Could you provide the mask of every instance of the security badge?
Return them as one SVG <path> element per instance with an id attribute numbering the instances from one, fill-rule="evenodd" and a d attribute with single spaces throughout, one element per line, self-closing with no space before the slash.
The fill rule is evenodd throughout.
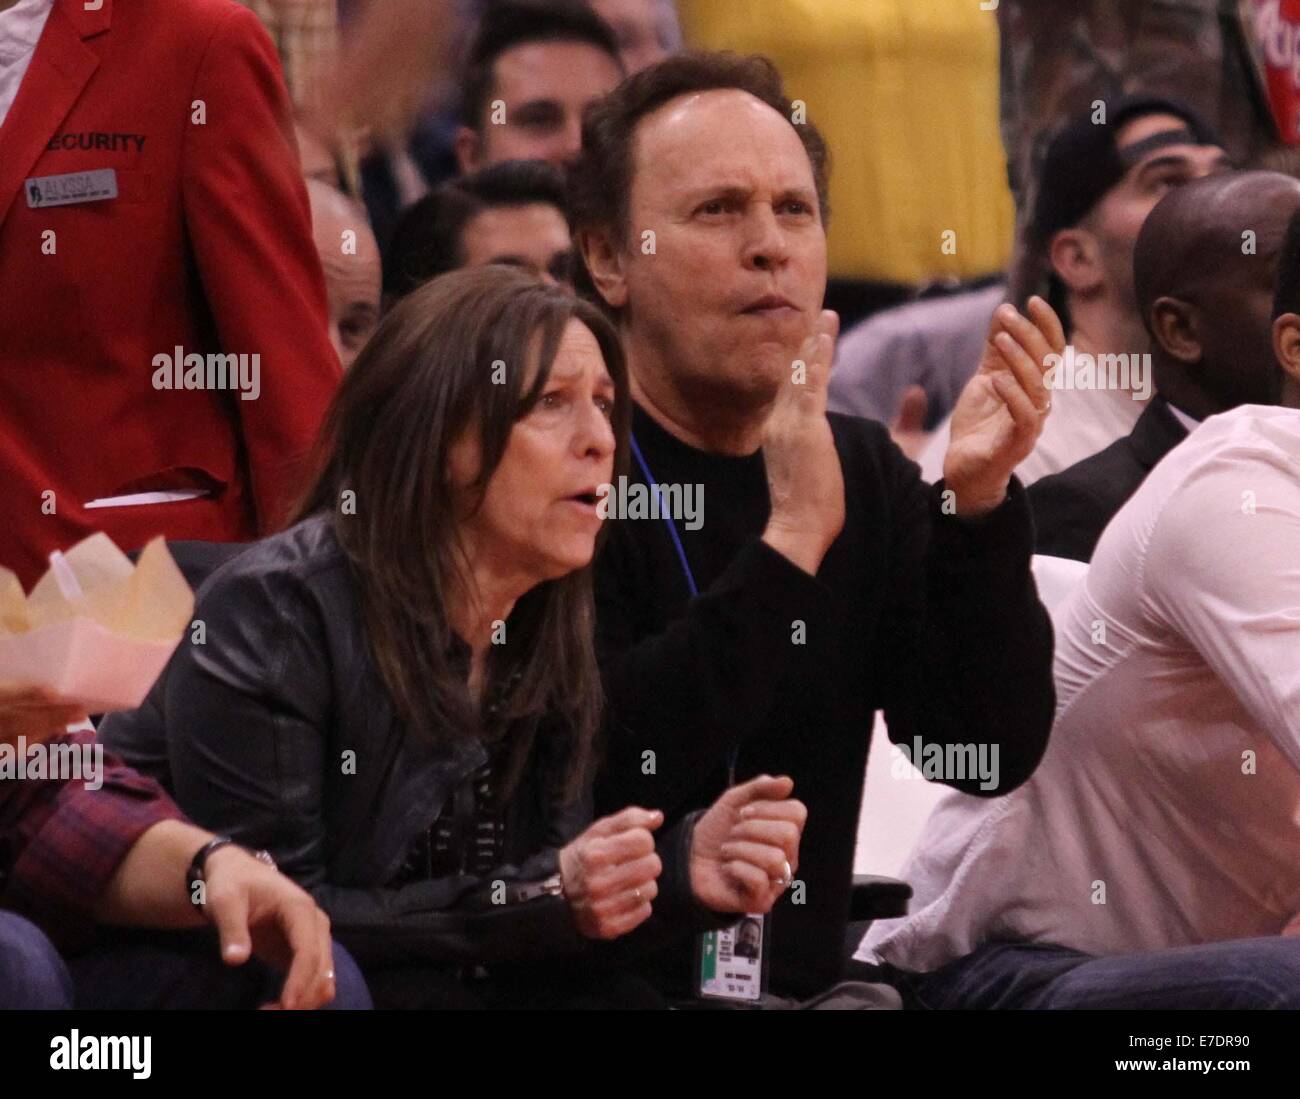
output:
<path id="1" fill-rule="evenodd" d="M 28 207 L 33 209 L 101 201 L 116 198 L 118 193 L 116 172 L 113 168 L 31 178 L 25 181 L 24 187 L 27 197 Z"/>
<path id="2" fill-rule="evenodd" d="M 731 927 L 704 933 L 697 937 L 697 971 L 696 994 L 702 998 L 758 1003 L 766 991 L 768 946 L 767 921 L 763 915 L 746 915 Z"/>

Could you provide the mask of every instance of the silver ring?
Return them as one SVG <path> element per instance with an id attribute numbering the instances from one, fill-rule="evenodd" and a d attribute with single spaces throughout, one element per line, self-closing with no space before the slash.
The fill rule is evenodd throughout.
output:
<path id="1" fill-rule="evenodd" d="M 784 860 L 783 865 L 782 876 L 776 881 L 782 889 L 786 889 L 792 884 L 793 878 L 793 874 L 791 866 L 788 860 Z"/>
<path id="2" fill-rule="evenodd" d="M 643 896 L 641 891 L 639 887 L 634 889 L 634 897 L 638 904 L 643 903 Z"/>

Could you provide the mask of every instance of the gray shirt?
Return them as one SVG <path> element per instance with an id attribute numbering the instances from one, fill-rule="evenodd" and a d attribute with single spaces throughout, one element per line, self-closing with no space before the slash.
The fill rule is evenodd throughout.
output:
<path id="1" fill-rule="evenodd" d="M 922 385 L 928 397 L 927 427 L 932 428 L 950 413 L 961 391 L 977 369 L 993 311 L 1006 299 L 1006 284 L 999 283 L 984 289 L 910 303 L 878 313 L 848 331 L 839 342 L 835 367 L 829 386 L 829 408 L 834 411 L 890 423 L 896 414 L 904 390 L 910 385 Z"/>

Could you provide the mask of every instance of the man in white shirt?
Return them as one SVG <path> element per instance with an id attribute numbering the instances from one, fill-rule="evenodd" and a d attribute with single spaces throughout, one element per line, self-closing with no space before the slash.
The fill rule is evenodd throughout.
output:
<path id="1" fill-rule="evenodd" d="M 1057 615 L 1057 717 L 1049 750 L 1031 781 L 996 803 L 951 794 L 935 811 L 904 875 L 917 889 L 911 916 L 873 926 L 858 955 L 882 963 L 910 1007 L 1027 1008 L 1300 1007 L 1300 334 L 1300 221 L 1290 223 L 1280 265 L 1273 338 L 1280 406 L 1249 404 L 1207 420 L 1160 463 L 1103 534 L 1086 579 Z"/>
<path id="2" fill-rule="evenodd" d="M 1029 260 L 1012 284 L 1013 299 L 1048 284 L 1048 298 L 1066 325 L 1072 347 L 1079 356 L 1090 356 L 1100 368 L 1092 382 L 1084 368 L 1059 371 L 1054 388 L 1052 413 L 1033 452 L 1016 468 L 1017 477 L 1026 485 L 1096 453 L 1131 432 L 1151 395 L 1151 376 L 1108 367 L 1117 354 L 1134 361 L 1149 351 L 1149 339 L 1136 305 L 1132 276 L 1135 241 L 1148 215 L 1168 190 L 1231 166 L 1221 139 L 1189 108 L 1177 102 L 1144 96 L 1111 99 L 1075 118 L 1051 139 L 1043 162 L 1026 239 Z M 919 458 L 924 479 L 939 480 L 949 432 L 944 422 Z M 958 363 L 955 367 L 973 373 L 973 363 Z"/>

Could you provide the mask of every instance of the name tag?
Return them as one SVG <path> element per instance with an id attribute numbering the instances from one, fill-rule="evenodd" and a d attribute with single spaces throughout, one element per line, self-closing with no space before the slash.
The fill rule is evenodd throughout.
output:
<path id="1" fill-rule="evenodd" d="M 763 915 L 747 915 L 732 927 L 717 931 L 705 932 L 697 938 L 695 995 L 702 998 L 728 1000 L 754 1003 L 761 999 L 766 990 L 768 969 L 767 962 L 768 949 L 767 920 Z"/>
<path id="2" fill-rule="evenodd" d="M 113 168 L 32 178 L 25 181 L 25 188 L 29 209 L 93 202 L 116 198 L 118 194 L 116 173 Z"/>

